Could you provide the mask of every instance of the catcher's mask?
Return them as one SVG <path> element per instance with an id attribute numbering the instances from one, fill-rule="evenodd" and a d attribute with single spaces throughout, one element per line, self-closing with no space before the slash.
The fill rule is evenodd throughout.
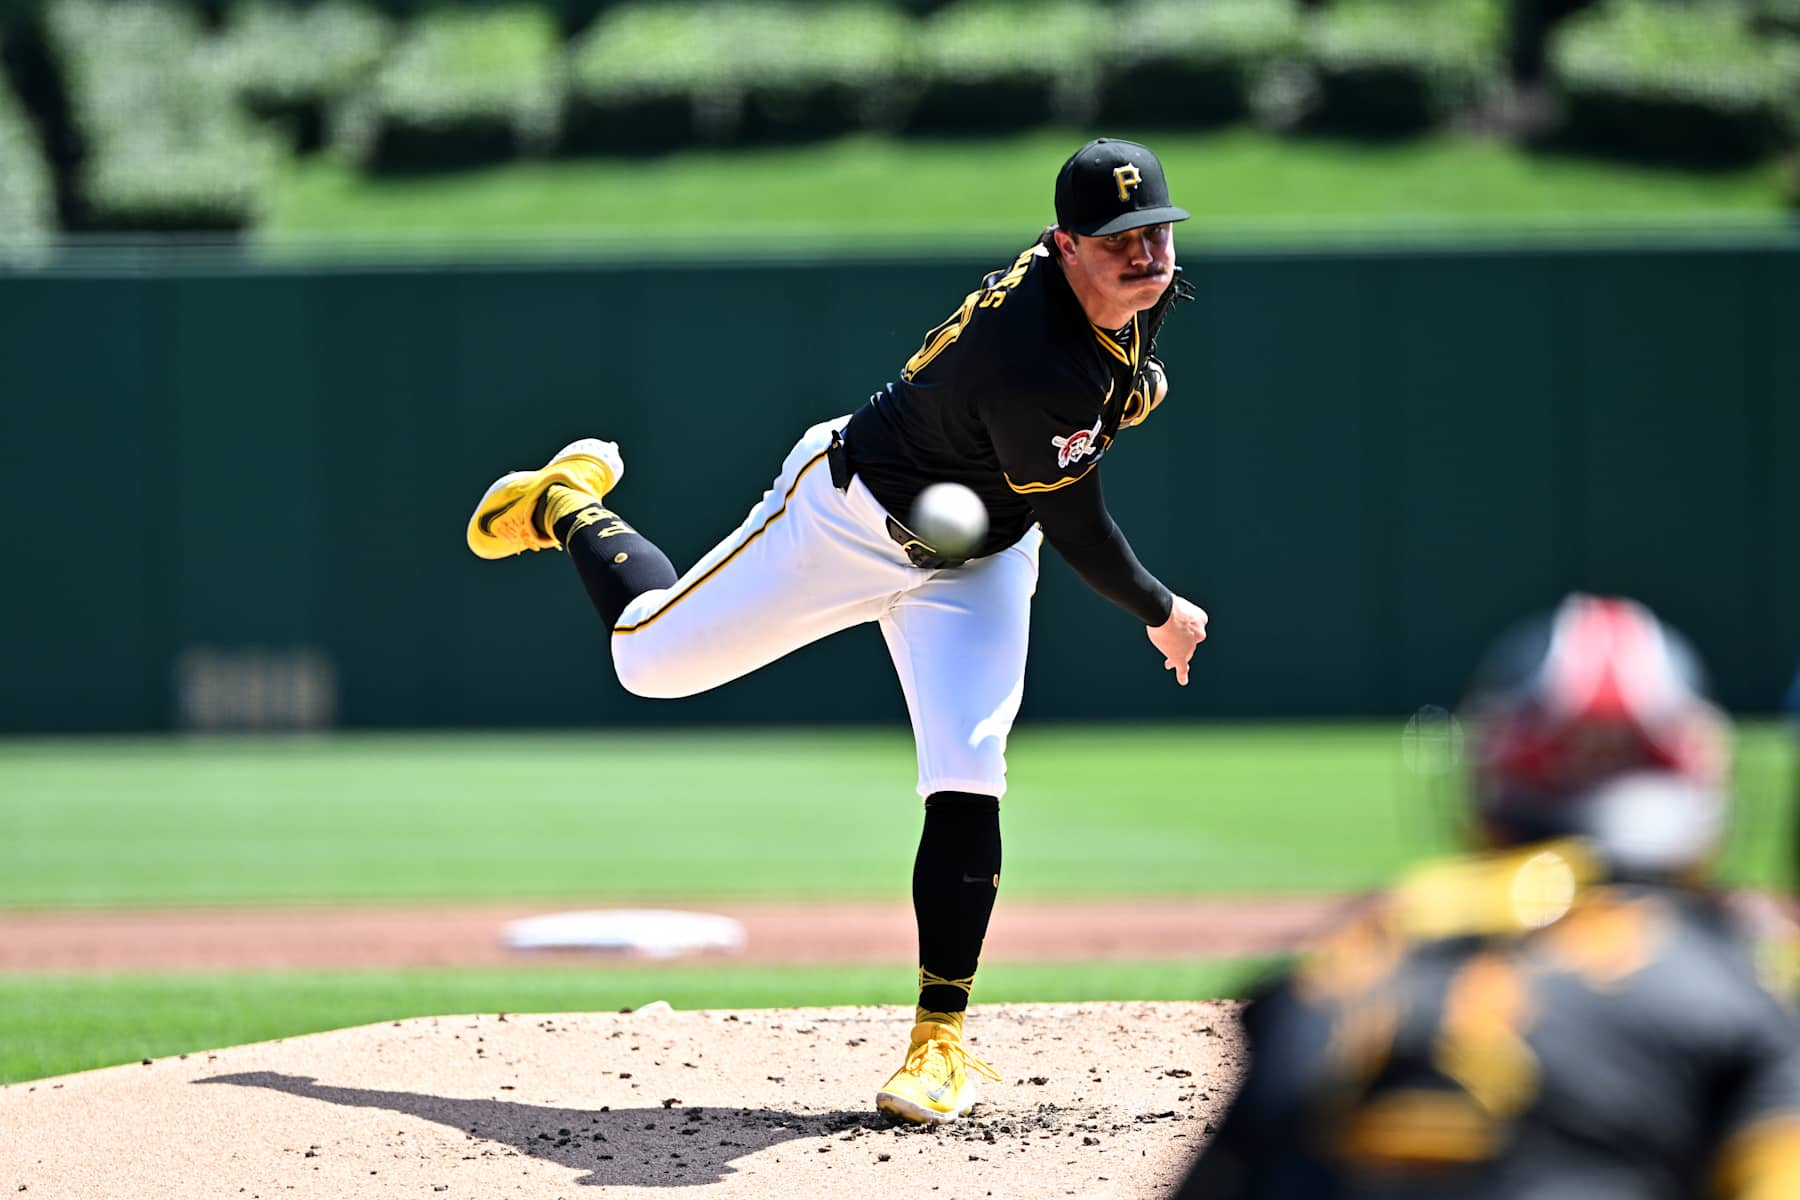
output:
<path id="1" fill-rule="evenodd" d="M 1575 594 L 1551 613 L 1503 637 L 1480 668 L 1465 707 L 1471 736 L 1476 811 L 1488 839 L 1501 845 L 1572 835 L 1588 838 L 1620 874 L 1657 876 L 1686 873 L 1709 860 L 1721 836 L 1725 817 L 1728 729 L 1725 717 L 1706 697 L 1699 660 L 1686 642 L 1639 603 Z"/>

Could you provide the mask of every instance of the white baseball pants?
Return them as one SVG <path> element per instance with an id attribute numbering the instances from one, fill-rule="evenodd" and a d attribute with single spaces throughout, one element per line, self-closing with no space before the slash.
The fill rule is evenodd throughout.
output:
<path id="1" fill-rule="evenodd" d="M 739 678 L 821 637 L 872 620 L 879 622 L 907 702 L 917 745 L 920 796 L 948 790 L 1002 796 L 1005 789 L 1005 744 L 1022 698 L 1031 598 L 1035 591 L 1042 532 L 1034 528 L 1014 546 L 956 569 L 925 570 L 914 567 L 886 531 L 886 513 L 858 478 L 845 493 L 832 485 L 825 451 L 848 417 L 811 427 L 788 455 L 774 484 L 739 527 L 701 559 L 674 586 L 641 594 L 624 611 L 610 641 L 615 669 L 624 688 L 647 698 L 672 698 L 695 694 Z"/>

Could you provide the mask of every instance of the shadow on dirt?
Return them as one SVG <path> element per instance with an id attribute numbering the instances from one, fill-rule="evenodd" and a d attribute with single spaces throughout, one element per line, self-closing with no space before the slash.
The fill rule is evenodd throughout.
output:
<path id="1" fill-rule="evenodd" d="M 732 1161 L 781 1143 L 802 1138 L 838 1137 L 855 1130 L 886 1130 L 887 1123 L 872 1112 L 791 1113 L 773 1109 L 670 1107 L 618 1109 L 553 1108 L 509 1101 L 460 1098 L 319 1084 L 314 1078 L 269 1072 L 252 1072 L 199 1079 L 195 1083 L 257 1087 L 349 1107 L 380 1108 L 436 1122 L 472 1136 L 471 1147 L 511 1147 L 514 1152 L 590 1173 L 576 1181 L 580 1185 L 685 1187 L 712 1184 L 735 1172 Z"/>

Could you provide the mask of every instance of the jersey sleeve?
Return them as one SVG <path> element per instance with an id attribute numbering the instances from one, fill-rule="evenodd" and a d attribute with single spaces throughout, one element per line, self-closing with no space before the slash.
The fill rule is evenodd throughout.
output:
<path id="1" fill-rule="evenodd" d="M 1173 604 L 1173 593 L 1142 565 L 1105 506 L 1097 467 L 1068 486 L 1048 490 L 1028 497 L 1047 539 L 1092 589 L 1149 626 L 1160 626 L 1168 620 Z"/>
<path id="2" fill-rule="evenodd" d="M 1172 609 L 1173 593 L 1141 565 L 1125 537 L 1107 511 L 1099 481 L 1099 461 L 1111 440 L 1105 429 L 1107 396 L 1091 381 L 1042 369 L 995 381 L 984 390 L 981 412 L 1008 487 L 1027 500 L 1051 543 L 1093 590 L 1151 627 L 1165 623 Z"/>
<path id="3" fill-rule="evenodd" d="M 1106 397 L 1090 381 L 1036 365 L 1037 369 L 1018 370 L 986 380 L 977 407 L 992 443 L 1007 486 L 1016 494 L 1031 497 L 1071 486 L 1095 468 L 1110 439 L 1104 432 Z"/>

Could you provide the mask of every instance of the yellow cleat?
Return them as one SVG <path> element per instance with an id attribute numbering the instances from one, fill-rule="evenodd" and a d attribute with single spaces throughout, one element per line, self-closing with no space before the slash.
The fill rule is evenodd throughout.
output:
<path id="1" fill-rule="evenodd" d="M 487 489 L 467 525 L 468 548 L 483 559 L 500 559 L 529 551 L 560 548 L 551 532 L 540 527 L 539 511 L 544 494 L 552 485 L 561 484 L 600 500 L 622 479 L 624 467 L 617 444 L 590 438 L 567 444 L 540 470 L 513 472 L 503 476 Z"/>
<path id="2" fill-rule="evenodd" d="M 941 1123 L 960 1117 L 978 1102 L 977 1090 L 970 1076 L 971 1069 L 999 1082 L 1000 1074 L 964 1049 L 959 1032 L 950 1026 L 929 1022 L 915 1024 L 906 1062 L 876 1095 L 876 1108 L 892 1117 L 916 1123 Z"/>

